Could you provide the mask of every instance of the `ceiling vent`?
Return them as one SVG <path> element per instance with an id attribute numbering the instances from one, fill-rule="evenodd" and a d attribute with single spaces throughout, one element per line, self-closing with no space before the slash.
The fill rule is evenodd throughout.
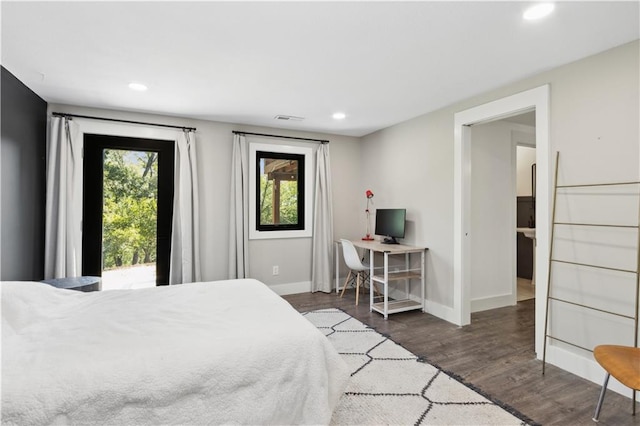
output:
<path id="1" fill-rule="evenodd" d="M 276 120 L 287 121 L 300 121 L 304 120 L 304 117 L 291 116 L 287 115 L 277 115 L 274 117 Z"/>

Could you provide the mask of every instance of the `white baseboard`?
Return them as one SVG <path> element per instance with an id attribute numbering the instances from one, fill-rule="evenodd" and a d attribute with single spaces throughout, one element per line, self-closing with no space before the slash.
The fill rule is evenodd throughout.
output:
<path id="1" fill-rule="evenodd" d="M 425 300 L 425 312 L 435 316 L 448 322 L 455 324 L 456 322 L 456 318 L 454 309 L 450 307 L 428 300 Z"/>
<path id="2" fill-rule="evenodd" d="M 515 297 L 511 294 L 505 294 L 507 295 L 493 296 L 471 300 L 471 313 L 479 312 L 487 310 L 494 309 L 514 305 L 516 302 Z"/>
<path id="3" fill-rule="evenodd" d="M 593 382 L 601 386 L 604 380 L 605 371 L 595 360 L 584 357 L 557 346 L 548 345 L 546 359 L 547 363 L 555 366 Z M 632 392 L 630 388 L 626 387 L 611 376 L 608 385 L 608 389 L 631 399 Z M 594 394 L 594 410 L 599 395 Z M 640 402 L 640 393 L 637 393 L 636 400 Z M 544 375 L 554 374 L 547 371 Z M 538 354 L 538 359 L 541 359 L 541 354 Z"/>
<path id="4" fill-rule="evenodd" d="M 273 290 L 276 294 L 281 295 L 286 295 L 311 292 L 311 281 L 306 281 L 304 282 L 298 282 L 281 284 L 269 285 L 269 288 Z"/>

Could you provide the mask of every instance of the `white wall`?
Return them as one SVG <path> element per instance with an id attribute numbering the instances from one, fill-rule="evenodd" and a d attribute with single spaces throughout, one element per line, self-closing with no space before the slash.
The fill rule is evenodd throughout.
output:
<path id="1" fill-rule="evenodd" d="M 423 116 L 377 132 L 363 138 L 362 151 L 362 188 L 369 188 L 375 193 L 374 208 L 406 208 L 408 225 L 403 243 L 429 247 L 426 262 L 426 295 L 429 311 L 436 313 L 454 304 L 451 290 L 452 274 L 452 254 L 453 249 L 451 215 L 451 209 L 446 207 L 453 205 L 453 194 L 447 182 L 452 180 L 453 150 L 441 142 L 446 136 L 445 129 L 433 127 L 433 122 L 448 121 L 453 128 L 453 116 L 436 114 Z"/>
<path id="2" fill-rule="evenodd" d="M 536 151 L 534 147 L 522 146 L 517 146 L 516 155 L 517 153 L 517 196 L 532 196 L 532 174 L 531 167 L 536 161 Z"/>
<path id="3" fill-rule="evenodd" d="M 640 181 L 639 104 L 640 100 L 639 79 L 639 43 L 637 41 L 557 70 L 554 74 L 557 83 L 552 86 L 552 150 L 560 152 L 558 184 L 633 181 Z M 570 334 L 579 344 L 590 347 L 596 344 L 623 341 L 627 344 L 634 343 L 628 319 L 625 326 L 621 326 L 618 320 L 600 321 L 601 315 L 588 311 L 575 315 L 575 309 L 558 304 L 551 307 L 552 331 L 558 325 L 573 325 Z M 601 280 L 598 286 L 587 286 L 600 272 L 584 268 L 579 272 L 573 274 L 571 298 L 580 300 L 588 297 L 606 301 L 622 298 L 622 304 L 632 309 L 635 297 L 629 287 L 615 286 L 612 280 Z M 601 378 L 601 370 L 594 368 L 591 354 L 554 342 L 550 360 L 560 366 L 597 381 Z M 611 220 L 618 210 L 606 195 L 590 208 L 580 208 L 581 196 L 566 200 L 569 213 L 565 218 L 579 222 L 581 213 L 590 212 L 595 223 Z M 599 252 L 598 264 L 616 264 L 621 252 L 605 250 L 612 240 L 627 253 L 638 249 L 629 247 L 629 238 L 610 234 L 618 231 L 613 231 L 585 250 Z M 570 233 L 567 251 L 578 254 L 584 251 L 584 233 Z M 632 212 L 629 208 L 623 209 L 637 226 L 637 197 Z M 561 242 L 567 237 L 558 236 Z M 594 326 L 606 323 L 605 327 Z M 557 250 L 560 256 L 563 250 Z"/>
<path id="4" fill-rule="evenodd" d="M 200 182 L 200 197 L 202 272 L 203 280 L 228 279 L 228 235 L 232 137 L 233 130 L 330 140 L 331 169 L 333 185 L 334 231 L 336 237 L 356 237 L 360 232 L 360 210 L 364 216 L 364 191 L 359 187 L 360 177 L 360 142 L 358 138 L 269 128 L 265 128 L 182 118 L 87 108 L 67 105 L 49 104 L 49 111 L 140 121 L 196 127 L 198 170 Z M 261 280 L 280 293 L 309 291 L 310 287 L 311 269 L 311 240 L 307 238 L 274 240 L 251 240 L 249 246 L 251 276 Z M 169 138 L 175 131 L 158 128 L 82 119 L 75 119 L 84 132 L 155 138 Z M 279 265 L 279 276 L 272 276 L 272 265 Z"/>
<path id="5" fill-rule="evenodd" d="M 377 132 L 363 138 L 363 182 L 370 186 L 379 188 L 376 197 L 406 206 L 419 225 L 408 235 L 407 240 L 428 246 L 427 310 L 440 316 L 453 306 L 453 185 L 454 113 L 546 84 L 550 84 L 550 152 L 562 152 L 559 182 L 612 181 L 638 180 L 640 176 L 639 118 L 640 114 L 639 65 L 640 42 L 636 41 L 591 57 L 560 67 Z M 574 351 L 553 345 L 549 361 L 597 382 L 602 378 L 601 371 L 595 368 L 590 352 Z M 629 335 L 628 330 L 619 329 L 597 334 L 590 342 L 622 338 L 621 334 Z M 570 313 L 570 309 L 559 307 L 552 320 L 560 324 Z M 615 289 L 603 286 L 597 290 L 604 299 Z M 546 277 L 538 277 L 537 289 L 546 288 Z M 396 165 L 394 169 L 378 167 L 383 164 Z M 537 294 L 538 300 L 544 300 L 547 294 Z M 633 306 L 633 299 L 625 299 L 628 305 Z"/>

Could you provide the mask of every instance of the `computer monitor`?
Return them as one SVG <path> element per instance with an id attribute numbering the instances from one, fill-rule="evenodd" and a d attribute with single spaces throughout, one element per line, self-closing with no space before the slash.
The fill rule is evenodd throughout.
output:
<path id="1" fill-rule="evenodd" d="M 376 209 L 375 234 L 386 238 L 381 242 L 388 244 L 399 244 L 396 238 L 404 238 L 405 232 L 406 209 Z"/>

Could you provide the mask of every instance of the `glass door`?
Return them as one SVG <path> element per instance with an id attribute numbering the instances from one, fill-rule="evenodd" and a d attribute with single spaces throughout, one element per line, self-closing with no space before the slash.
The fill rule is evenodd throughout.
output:
<path id="1" fill-rule="evenodd" d="M 83 229 L 83 275 L 98 275 L 102 277 L 102 290 L 133 289 L 168 284 L 171 224 L 173 197 L 173 142 L 97 135 L 85 135 Z"/>

